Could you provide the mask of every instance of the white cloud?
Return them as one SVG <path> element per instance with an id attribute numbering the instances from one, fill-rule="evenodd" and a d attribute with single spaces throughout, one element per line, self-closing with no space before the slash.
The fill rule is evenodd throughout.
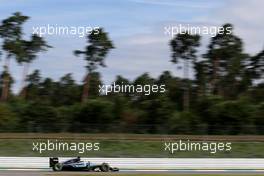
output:
<path id="1" fill-rule="evenodd" d="M 136 3 L 138 3 L 151 5 L 168 6 L 188 8 L 199 8 L 203 9 L 206 8 L 210 8 L 214 7 L 214 3 L 208 3 L 208 1 L 189 1 L 175 0 L 143 0 L 129 0 Z"/>
<path id="2" fill-rule="evenodd" d="M 225 7 L 224 8 L 219 10 L 215 15 L 213 19 L 214 19 L 219 23 L 223 23 L 221 24 L 228 22 L 234 24 L 236 34 L 242 38 L 245 43 L 245 47 L 246 51 L 252 54 L 254 54 L 262 49 L 263 49 L 264 43 L 264 33 L 263 35 L 264 27 L 264 19 L 263 21 L 264 13 L 263 9 L 264 5 L 264 1 L 260 0 L 249 0 L 251 1 L 245 0 L 233 0 Z M 209 19 L 212 20 L 212 18 Z"/>

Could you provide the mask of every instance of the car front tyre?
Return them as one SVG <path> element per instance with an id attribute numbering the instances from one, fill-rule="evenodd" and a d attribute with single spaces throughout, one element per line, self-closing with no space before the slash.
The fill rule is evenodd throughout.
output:
<path id="1" fill-rule="evenodd" d="M 110 170 L 110 168 L 108 164 L 107 163 L 103 163 L 100 167 L 100 170 L 103 172 L 109 172 Z"/>

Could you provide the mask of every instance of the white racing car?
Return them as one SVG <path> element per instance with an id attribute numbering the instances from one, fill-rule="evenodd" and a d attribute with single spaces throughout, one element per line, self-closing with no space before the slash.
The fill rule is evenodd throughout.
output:
<path id="1" fill-rule="evenodd" d="M 60 163 L 58 158 L 50 158 L 49 162 L 49 166 L 54 170 L 52 171 L 89 171 L 100 172 L 98 171 L 105 172 L 114 172 L 119 171 L 119 169 L 115 167 L 110 167 L 108 163 L 95 164 L 90 162 L 85 162 L 80 159 L 80 157 L 76 157 L 78 158 L 71 159 Z"/>

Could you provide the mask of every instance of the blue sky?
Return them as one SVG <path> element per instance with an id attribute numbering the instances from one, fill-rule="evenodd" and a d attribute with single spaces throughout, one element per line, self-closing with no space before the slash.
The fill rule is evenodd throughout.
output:
<path id="1" fill-rule="evenodd" d="M 264 28 L 263 21 L 264 11 L 261 9 L 264 5 L 263 0 L 253 0 L 251 1 L 241 0 L 151 0 L 41 0 L 0 0 L 0 20 L 9 16 L 14 12 L 19 11 L 32 18 L 25 24 L 25 39 L 33 32 L 32 27 L 45 25 L 80 26 L 99 26 L 104 28 L 109 33 L 109 37 L 113 40 L 116 49 L 112 50 L 106 59 L 106 63 L 108 67 L 99 69 L 105 83 L 109 83 L 113 81 L 116 75 L 122 75 L 128 78 L 133 79 L 144 72 L 148 72 L 154 77 L 158 76 L 163 70 L 170 70 L 174 75 L 182 76 L 182 72 L 170 63 L 170 49 L 168 43 L 170 38 L 164 35 L 164 25 L 174 25 L 182 23 L 193 25 L 215 25 L 219 26 L 227 22 L 232 22 L 235 26 L 235 32 L 245 40 L 246 51 L 253 54 L 262 49 L 264 42 L 264 38 L 263 33 L 259 34 Z M 38 59 L 31 64 L 30 71 L 40 69 L 43 76 L 47 77 L 51 77 L 56 80 L 67 73 L 73 73 L 74 78 L 79 81 L 82 79 L 85 73 L 85 62 L 81 58 L 77 58 L 71 53 L 76 49 L 82 49 L 85 45 L 85 38 L 80 38 L 77 36 L 58 36 L 44 36 L 50 45 L 54 47 L 47 52 L 40 54 Z M 18 92 L 21 81 L 22 67 L 18 66 L 15 62 L 11 62 L 12 74 L 16 80 L 14 90 Z M 203 52 L 209 40 L 208 36 L 203 36 L 203 45 L 200 52 Z"/>

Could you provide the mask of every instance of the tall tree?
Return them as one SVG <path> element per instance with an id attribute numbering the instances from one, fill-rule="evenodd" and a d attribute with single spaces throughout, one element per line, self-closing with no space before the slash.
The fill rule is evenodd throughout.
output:
<path id="1" fill-rule="evenodd" d="M 60 79 L 57 85 L 57 87 L 55 93 L 58 97 L 60 97 L 59 99 L 55 97 L 53 99 L 53 104 L 57 106 L 66 105 L 71 105 L 75 103 L 79 102 L 79 98 L 81 94 L 81 90 L 79 85 L 77 84 L 76 83 L 72 76 L 73 75 L 69 73 L 60 78 Z"/>
<path id="2" fill-rule="evenodd" d="M 41 79 L 41 75 L 39 70 L 35 70 L 30 74 L 28 75 L 26 81 L 27 81 L 27 85 L 26 89 L 27 89 L 26 99 L 31 100 L 37 100 L 39 96 L 40 88 Z"/>
<path id="3" fill-rule="evenodd" d="M 263 79 L 264 77 L 264 50 L 261 51 L 261 52 L 256 55 L 252 57 L 251 57 L 249 66 L 251 67 L 249 69 L 252 74 L 253 79 Z"/>
<path id="4" fill-rule="evenodd" d="M 87 67 L 87 73 L 84 79 L 83 92 L 82 97 L 82 101 L 83 101 L 87 100 L 89 93 L 89 83 L 91 78 L 91 73 L 95 71 L 99 66 L 106 67 L 104 61 L 109 51 L 109 50 L 114 48 L 114 46 L 112 42 L 109 38 L 107 33 L 101 28 L 98 30 L 93 30 L 91 34 L 87 36 L 87 41 L 88 45 L 86 47 L 84 51 L 80 50 L 75 50 L 74 52 L 75 56 L 84 55 L 84 57 L 87 62 L 86 69 Z"/>
<path id="5" fill-rule="evenodd" d="M 14 79 L 12 77 L 9 72 L 6 71 L 6 68 L 0 75 L 0 92 L 2 92 L 4 87 L 5 87 L 4 83 L 6 83 L 5 80 L 7 77 L 9 78 L 8 85 L 7 87 L 9 88 L 6 90 L 8 93 L 9 95 L 11 91 L 10 87 L 11 89 L 13 82 L 14 84 Z"/>
<path id="6" fill-rule="evenodd" d="M 184 86 L 184 95 L 183 100 L 184 110 L 188 110 L 190 105 L 189 80 L 189 72 L 190 62 L 194 62 L 196 59 L 196 55 L 197 49 L 196 49 L 200 44 L 200 36 L 198 35 L 192 35 L 187 32 L 183 33 L 180 33 L 175 36 L 170 42 L 170 44 L 172 52 L 172 58 L 171 62 L 175 63 L 173 64 L 178 64 L 180 60 L 183 61 L 183 73 L 184 79 L 186 79 L 187 80 Z"/>
<path id="7" fill-rule="evenodd" d="M 18 45 L 20 44 L 21 36 L 23 35 L 22 28 L 23 23 L 30 17 L 25 16 L 18 12 L 16 12 L 11 16 L 6 19 L 3 20 L 0 26 L 0 36 L 3 40 L 2 48 L 5 52 L 5 57 L 6 55 L 5 62 L 4 71 L 7 73 L 9 72 L 9 66 L 10 58 L 14 57 L 18 57 L 17 52 Z M 3 87 L 2 91 L 1 100 L 4 101 L 8 98 L 10 77 L 6 75 L 10 74 L 5 74 L 6 76 L 4 78 L 3 83 Z"/>
<path id="8" fill-rule="evenodd" d="M 224 24 L 223 27 L 223 32 L 218 34 L 212 38 L 210 43 L 208 47 L 208 52 L 204 56 L 207 60 L 209 68 L 209 80 L 212 93 L 217 95 L 228 96 L 235 96 L 233 95 L 237 91 L 236 88 L 242 78 L 242 75 L 244 75 L 245 67 L 244 62 L 246 58 L 248 58 L 247 54 L 243 53 L 243 43 L 240 38 L 233 34 L 233 26 L 230 24 Z M 226 88 L 228 91 L 223 90 Z"/>
<path id="9" fill-rule="evenodd" d="M 25 97 L 26 91 L 26 85 L 25 85 L 28 72 L 30 63 L 36 59 L 39 52 L 46 51 L 48 47 L 49 48 L 52 46 L 47 45 L 46 41 L 41 37 L 35 34 L 34 33 L 31 37 L 31 40 L 27 41 L 25 40 L 21 40 L 17 50 L 17 62 L 24 65 L 22 77 L 22 83 L 20 96 Z"/>
<path id="10" fill-rule="evenodd" d="M 197 89 L 196 90 L 197 95 L 200 97 L 207 95 L 208 86 L 207 79 L 208 81 L 208 76 L 210 73 L 208 71 L 208 65 L 206 61 L 202 60 L 194 63 L 195 77 L 196 80 L 195 81 Z"/>

